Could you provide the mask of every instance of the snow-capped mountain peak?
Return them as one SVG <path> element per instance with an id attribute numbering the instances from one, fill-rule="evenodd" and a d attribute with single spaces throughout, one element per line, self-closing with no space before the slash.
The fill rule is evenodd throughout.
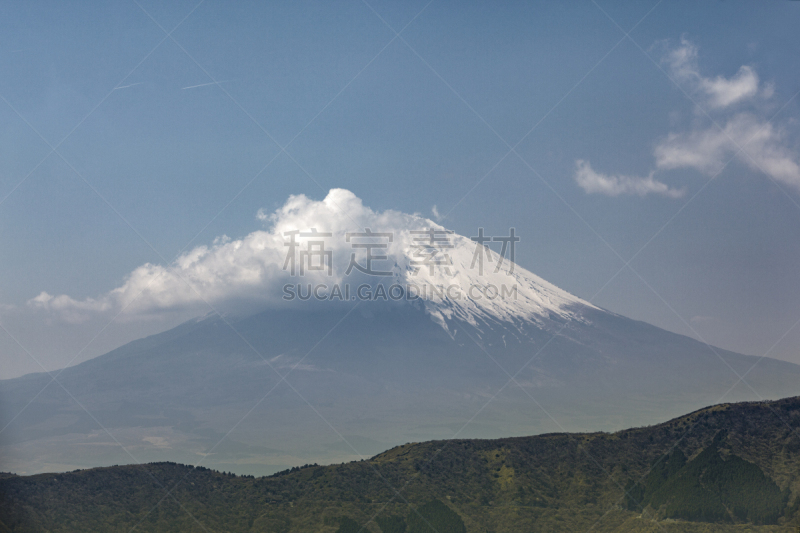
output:
<path id="1" fill-rule="evenodd" d="M 402 253 L 396 261 L 397 281 L 410 288 L 424 300 L 426 309 L 432 318 L 446 327 L 446 322 L 455 319 L 475 325 L 480 321 L 514 322 L 519 321 L 539 322 L 545 319 L 576 319 L 578 309 L 595 306 L 559 288 L 497 253 L 467 237 L 450 232 L 438 242 L 423 249 L 418 232 L 400 235 Z"/>

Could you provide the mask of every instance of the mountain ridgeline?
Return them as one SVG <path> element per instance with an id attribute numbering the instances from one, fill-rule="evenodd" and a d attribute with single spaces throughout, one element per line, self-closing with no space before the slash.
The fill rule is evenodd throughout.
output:
<path id="1" fill-rule="evenodd" d="M 206 467 L 265 476 L 298 464 L 346 462 L 404 443 L 454 438 L 494 438 L 566 431 L 606 431 L 657 423 L 714 403 L 776 399 L 800 394 L 800 365 L 733 353 L 578 302 L 529 319 L 485 312 L 466 315 L 444 303 L 434 311 L 444 317 L 439 323 L 423 305 L 363 303 L 356 309 L 274 310 L 239 318 L 206 317 L 138 341 L 61 372 L 57 384 L 44 372 L 0 382 L 0 443 L 3 469 L 25 475 L 133 462 L 173 462 L 191 464 L 204 455 Z M 331 427 L 347 439 L 346 445 Z"/>
<path id="2" fill-rule="evenodd" d="M 447 440 L 402 445 L 365 460 L 327 466 L 306 465 L 264 477 L 243 476 L 172 463 L 118 466 L 24 477 L 8 474 L 0 476 L 0 531 L 184 531 L 383 533 L 440 533 L 546 531 L 710 532 L 737 531 L 783 531 L 800 524 L 800 397 L 776 401 L 715 405 L 655 426 L 604 433 L 563 433 L 491 440 Z"/>

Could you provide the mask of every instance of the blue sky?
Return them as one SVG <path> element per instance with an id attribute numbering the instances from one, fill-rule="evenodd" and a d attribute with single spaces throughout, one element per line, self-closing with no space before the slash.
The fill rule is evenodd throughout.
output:
<path id="1" fill-rule="evenodd" d="M 440 222 L 460 234 L 504 234 L 513 226 L 521 237 L 516 262 L 554 284 L 610 310 L 737 351 L 800 361 L 798 261 L 800 257 L 800 185 L 786 165 L 800 160 L 799 55 L 800 2 L 596 2 L 542 3 L 362 2 L 229 3 L 210 0 L 202 2 L 141 2 L 4 4 L 0 16 L 0 303 L 4 308 L 0 345 L 8 376 L 38 369 L 11 336 L 49 367 L 60 367 L 100 331 L 103 323 L 65 324 L 28 310 L 28 301 L 44 291 L 84 300 L 118 287 L 129 273 L 144 263 L 165 264 L 184 251 L 226 235 L 237 239 L 260 227 L 257 210 L 274 211 L 295 193 L 322 200 L 330 188 L 347 188 L 373 209 L 448 215 Z M 173 323 L 168 322 L 108 327 L 77 360 Z M 723 145 L 767 131 L 770 137 L 750 145 L 747 157 Z M 662 154 L 679 148 L 700 163 L 678 163 Z M 578 161 L 585 161 L 593 188 L 578 179 Z M 689 60 L 676 64 L 675 51 L 689 52 Z M 648 177 L 663 187 L 641 186 Z"/>

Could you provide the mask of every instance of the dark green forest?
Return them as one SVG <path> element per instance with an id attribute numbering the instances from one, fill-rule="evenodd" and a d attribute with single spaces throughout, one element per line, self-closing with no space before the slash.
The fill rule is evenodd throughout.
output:
<path id="1" fill-rule="evenodd" d="M 628 509 L 634 511 L 641 505 L 647 505 L 662 511 L 662 517 L 688 520 L 723 523 L 728 522 L 745 522 L 755 524 L 777 524 L 787 504 L 789 489 L 781 491 L 777 484 L 756 465 L 732 454 L 723 459 L 719 448 L 726 434 L 725 430 L 720 430 L 713 442 L 689 462 L 684 453 L 677 449 L 665 459 L 655 464 L 643 483 L 630 484 L 626 500 Z"/>
<path id="2" fill-rule="evenodd" d="M 509 439 L 436 441 L 398 446 L 368 460 L 325 466 L 303 465 L 266 477 L 241 476 L 172 463 L 119 466 L 31 476 L 0 475 L 0 531 L 30 532 L 47 531 L 171 531 L 298 532 L 446 533 L 591 530 L 596 531 L 783 531 L 800 524 L 800 399 L 793 398 L 772 402 L 729 404 L 707 408 L 659 425 L 611 433 L 555 434 Z"/>

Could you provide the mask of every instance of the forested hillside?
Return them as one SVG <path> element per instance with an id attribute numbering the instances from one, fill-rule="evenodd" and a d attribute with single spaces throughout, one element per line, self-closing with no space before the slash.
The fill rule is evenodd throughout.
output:
<path id="1" fill-rule="evenodd" d="M 569 531 L 712 531 L 781 531 L 800 522 L 800 398 L 772 402 L 717 405 L 656 426 L 626 430 L 611 434 L 554 434 L 510 439 L 433 441 L 396 447 L 368 460 L 328 466 L 308 465 L 266 477 L 239 476 L 172 463 L 120 466 L 26 477 L 4 474 L 0 480 L 0 531 L 200 531 L 277 532 L 306 531 L 396 533 L 436 532 Z"/>

